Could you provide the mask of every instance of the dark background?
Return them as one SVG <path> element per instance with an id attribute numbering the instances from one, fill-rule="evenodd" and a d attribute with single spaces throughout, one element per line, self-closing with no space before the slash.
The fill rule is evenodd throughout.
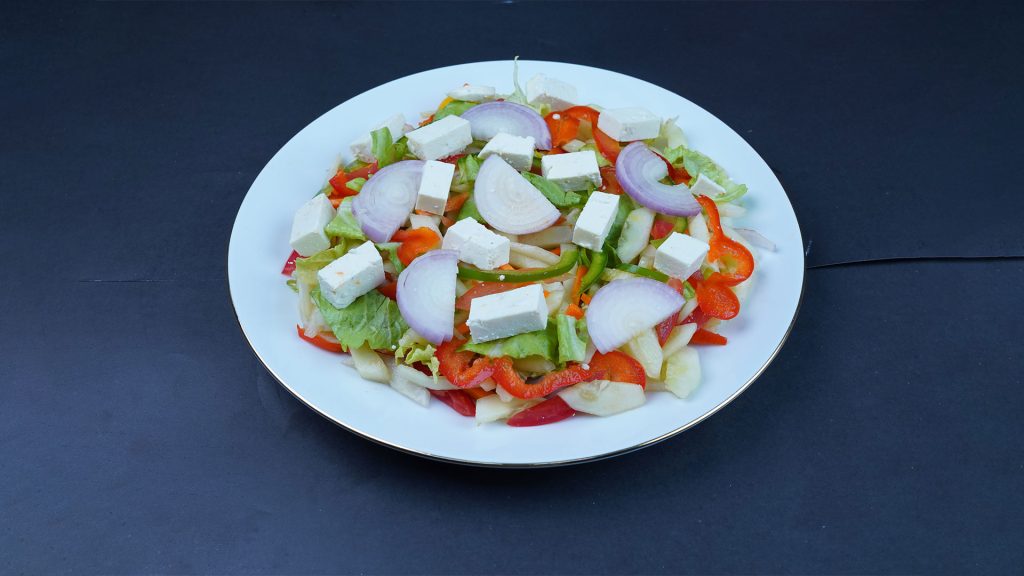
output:
<path id="1" fill-rule="evenodd" d="M 96 2 L 65 5 L 2 3 L 0 22 L 0 573 L 1021 573 L 1024 562 L 1024 395 L 1021 374 L 1024 250 L 1021 154 L 1024 29 L 1020 4 L 820 3 L 166 3 Z M 481 470 L 430 462 L 382 448 L 333 426 L 286 394 L 254 359 L 235 323 L 225 281 L 226 244 L 237 206 L 260 169 L 293 134 L 336 103 L 393 78 L 454 63 L 518 56 L 609 68 L 659 84 L 704 106 L 742 134 L 780 175 L 802 224 L 809 264 L 803 307 L 789 342 L 756 385 L 716 416 L 674 439 L 626 457 L 569 468 L 532 471 Z"/>

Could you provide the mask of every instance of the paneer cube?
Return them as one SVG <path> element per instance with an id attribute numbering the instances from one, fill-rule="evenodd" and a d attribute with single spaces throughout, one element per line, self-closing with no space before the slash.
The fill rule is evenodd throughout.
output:
<path id="1" fill-rule="evenodd" d="M 409 228 L 414 229 L 424 227 L 430 229 L 436 233 L 438 237 L 442 236 L 439 229 L 440 217 L 435 215 L 423 215 L 414 213 L 409 216 Z"/>
<path id="2" fill-rule="evenodd" d="M 709 244 L 688 235 L 674 232 L 668 236 L 655 253 L 654 268 L 659 271 L 669 276 L 685 280 L 695 272 L 699 270 L 709 249 Z"/>
<path id="3" fill-rule="evenodd" d="M 619 197 L 618 195 L 594 191 L 590 196 L 575 225 L 572 240 L 577 245 L 597 251 L 601 250 L 617 213 Z"/>
<path id="4" fill-rule="evenodd" d="M 697 177 L 696 181 L 691 188 L 691 193 L 698 196 L 701 195 L 705 195 L 713 199 L 720 195 L 725 193 L 725 189 L 713 181 L 702 173 L 700 173 Z"/>
<path id="5" fill-rule="evenodd" d="M 450 115 L 407 134 L 408 146 L 411 153 L 422 160 L 435 160 L 449 156 L 459 152 L 472 142 L 470 123 L 466 120 L 458 116 Z"/>
<path id="6" fill-rule="evenodd" d="M 599 187 L 602 181 L 596 155 L 592 149 L 578 152 L 544 156 L 541 160 L 542 175 L 558 185 L 563 189 L 568 191 L 585 190 L 591 185 Z"/>
<path id="7" fill-rule="evenodd" d="M 606 109 L 601 112 L 598 119 L 598 128 L 617 141 L 624 142 L 656 138 L 659 134 L 661 126 L 661 119 L 646 109 L 638 107 L 630 107 L 628 108 Z"/>
<path id="8" fill-rule="evenodd" d="M 385 280 L 382 257 L 372 242 L 367 241 L 321 269 L 317 274 L 321 292 L 325 299 L 337 308 L 345 308 L 357 298 L 382 284 Z"/>
<path id="9" fill-rule="evenodd" d="M 545 329 L 547 324 L 548 314 L 542 287 L 538 284 L 533 284 L 518 289 L 476 298 L 472 302 L 467 323 L 474 342 L 484 342 L 515 335 Z"/>
<path id="10" fill-rule="evenodd" d="M 537 74 L 526 83 L 526 93 L 527 101 L 533 105 L 547 105 L 553 111 L 560 111 L 574 106 L 579 97 L 575 86 L 553 78 L 548 77 L 543 74 Z"/>
<path id="11" fill-rule="evenodd" d="M 370 133 L 383 127 L 388 127 L 393 142 L 401 138 L 404 134 L 405 118 L 402 114 L 396 114 L 380 124 L 351 143 L 350 148 L 354 157 L 364 162 L 372 163 L 375 159 L 372 153 L 372 142 Z"/>
<path id="12" fill-rule="evenodd" d="M 415 205 L 416 209 L 439 215 L 443 214 L 448 197 L 454 175 L 455 165 L 434 160 L 425 162 Z"/>
<path id="13" fill-rule="evenodd" d="M 466 84 L 449 92 L 448 95 L 451 99 L 472 102 L 482 102 L 495 99 L 496 93 L 496 88 L 489 86 Z"/>
<path id="14" fill-rule="evenodd" d="M 293 249 L 303 257 L 307 257 L 330 247 L 330 241 L 323 229 L 336 216 L 336 211 L 327 196 L 323 194 L 318 194 L 298 209 L 294 216 L 290 236 L 290 243 Z"/>
<path id="15" fill-rule="evenodd" d="M 486 270 L 495 269 L 509 262 L 510 252 L 510 240 L 488 229 L 472 218 L 465 218 L 448 228 L 442 242 L 442 248 L 458 251 L 460 260 Z"/>
<path id="16" fill-rule="evenodd" d="M 534 137 L 522 137 L 504 133 L 498 133 L 486 144 L 479 154 L 480 160 L 484 160 L 492 154 L 500 157 L 518 171 L 527 171 L 532 167 L 535 144 Z"/>

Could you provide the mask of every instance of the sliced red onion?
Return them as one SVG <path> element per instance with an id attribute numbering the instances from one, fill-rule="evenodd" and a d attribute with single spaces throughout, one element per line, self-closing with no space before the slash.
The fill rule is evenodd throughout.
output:
<path id="1" fill-rule="evenodd" d="M 391 237 L 407 219 L 415 204 L 422 173 L 424 162 L 416 160 L 406 160 L 389 165 L 372 175 L 354 198 L 352 205 L 353 213 L 367 237 L 374 242 L 380 243 L 389 241 Z"/>
<path id="2" fill-rule="evenodd" d="M 536 148 L 542 150 L 551 150 L 551 137 L 550 132 L 542 116 L 530 107 L 506 101 L 495 101 L 474 106 L 461 114 L 462 118 L 470 122 L 472 135 L 475 140 L 487 141 L 494 137 L 497 133 L 502 132 L 521 137 L 529 136 L 534 138 Z"/>
<path id="3" fill-rule="evenodd" d="M 616 176 L 623 189 L 640 204 L 657 212 L 674 216 L 692 216 L 700 213 L 700 206 L 686 185 L 682 184 L 673 186 L 664 184 L 659 181 L 668 175 L 668 170 L 664 160 L 641 142 L 637 141 L 627 146 L 620 152 L 616 161 Z"/>
<path id="4" fill-rule="evenodd" d="M 542 230 L 552 225 L 561 215 L 557 208 L 538 190 L 502 158 L 496 155 L 491 155 L 483 163 L 478 172 L 474 190 L 474 198 L 479 212 L 486 222 L 495 229 L 510 234 L 527 234 Z"/>
<path id="5" fill-rule="evenodd" d="M 745 238 L 752 245 L 771 251 L 776 251 L 776 244 L 755 230 L 746 228 L 736 228 L 735 230 Z"/>
<path id="6" fill-rule="evenodd" d="M 602 287 L 593 297 L 586 311 L 587 326 L 591 339 L 598 351 L 605 353 L 620 347 L 641 332 L 656 325 L 681 309 L 685 302 L 684 298 L 665 283 L 646 278 L 633 278 L 613 281 Z"/>
<path id="7" fill-rule="evenodd" d="M 439 345 L 453 337 L 456 290 L 456 280 L 458 269 L 458 252 L 451 250 L 432 250 L 413 260 L 399 276 L 397 283 L 397 301 L 400 312 L 410 327 L 434 345 Z"/>

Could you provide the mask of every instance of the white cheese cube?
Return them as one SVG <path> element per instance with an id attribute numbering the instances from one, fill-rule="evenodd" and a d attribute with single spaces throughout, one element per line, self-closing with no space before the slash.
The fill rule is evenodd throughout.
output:
<path id="1" fill-rule="evenodd" d="M 488 229 L 472 218 L 464 218 L 448 228 L 442 242 L 442 248 L 458 251 L 460 260 L 483 269 L 494 269 L 509 262 L 510 252 L 510 240 Z"/>
<path id="2" fill-rule="evenodd" d="M 436 160 L 459 152 L 472 142 L 470 123 L 466 120 L 458 116 L 451 115 L 408 133 L 407 138 L 410 152 L 422 160 Z"/>
<path id="3" fill-rule="evenodd" d="M 424 164 L 415 207 L 416 209 L 439 215 L 443 214 L 454 175 L 455 165 L 430 159 Z"/>
<path id="4" fill-rule="evenodd" d="M 709 244 L 685 234 L 672 232 L 656 251 L 654 262 L 655 269 L 669 276 L 685 280 L 695 272 L 699 270 L 709 249 Z"/>
<path id="5" fill-rule="evenodd" d="M 362 136 L 351 143 L 350 148 L 354 157 L 362 161 L 369 163 L 373 162 L 375 159 L 372 153 L 372 140 L 369 131 Z M 405 118 L 402 114 L 396 114 L 378 125 L 370 131 L 372 132 L 384 127 L 388 127 L 393 142 L 401 138 L 404 134 Z"/>
<path id="6" fill-rule="evenodd" d="M 542 287 L 537 283 L 513 290 L 481 297 L 473 299 L 467 323 L 474 342 L 484 342 L 515 335 L 544 329 L 547 324 L 548 315 Z"/>
<path id="7" fill-rule="evenodd" d="M 496 88 L 489 86 L 466 84 L 449 92 L 448 95 L 451 99 L 472 102 L 482 102 L 495 99 L 496 93 Z"/>
<path id="8" fill-rule="evenodd" d="M 696 181 L 691 188 L 691 193 L 698 196 L 701 195 L 705 195 L 713 199 L 719 195 L 725 193 L 725 189 L 701 173 L 697 177 Z"/>
<path id="9" fill-rule="evenodd" d="M 467 217 L 455 223 L 447 229 L 443 239 L 442 246 L 443 249 L 461 251 L 462 246 L 475 234 L 480 233 L 487 232 L 487 229 L 473 218 Z"/>
<path id="10" fill-rule="evenodd" d="M 557 184 L 563 189 L 568 191 L 585 190 L 592 184 L 596 187 L 600 186 L 602 181 L 597 160 L 596 153 L 590 150 L 571 153 L 544 156 L 541 160 L 542 173 L 543 177 Z"/>
<path id="11" fill-rule="evenodd" d="M 459 258 L 463 261 L 484 270 L 492 270 L 510 262 L 510 240 L 489 230 L 484 231 L 473 235 L 462 247 L 459 252 Z"/>
<path id="12" fill-rule="evenodd" d="M 574 106 L 578 98 L 577 90 L 573 85 L 538 73 L 526 83 L 526 96 L 529 103 L 533 105 L 546 104 L 553 111 L 559 111 Z"/>
<path id="13" fill-rule="evenodd" d="M 337 308 L 345 308 L 357 298 L 382 284 L 385 280 L 382 257 L 371 241 L 367 241 L 326 266 L 318 272 L 319 285 L 324 298 Z"/>
<path id="14" fill-rule="evenodd" d="M 409 218 L 409 228 L 413 229 L 425 227 L 433 231 L 440 237 L 442 236 L 439 229 L 440 217 L 435 215 L 424 215 L 412 213 Z"/>
<path id="15" fill-rule="evenodd" d="M 598 120 L 598 128 L 614 139 L 623 142 L 656 138 L 659 134 L 661 126 L 661 119 L 646 109 L 638 107 L 630 107 L 628 108 L 606 109 L 600 113 Z"/>
<path id="16" fill-rule="evenodd" d="M 336 212 L 328 197 L 323 194 L 318 194 L 298 209 L 294 216 L 290 237 L 290 243 L 293 249 L 303 257 L 307 257 L 330 247 L 330 241 L 323 229 L 335 216 Z"/>
<path id="17" fill-rule="evenodd" d="M 618 195 L 594 191 L 591 195 L 577 220 L 573 233 L 572 240 L 574 244 L 597 251 L 601 250 L 617 212 L 619 197 Z"/>
<path id="18" fill-rule="evenodd" d="M 483 160 L 493 154 L 500 157 L 518 171 L 525 171 L 531 168 L 533 160 L 535 142 L 533 137 L 522 137 L 504 133 L 498 133 L 486 144 L 479 154 L 479 159 Z"/>

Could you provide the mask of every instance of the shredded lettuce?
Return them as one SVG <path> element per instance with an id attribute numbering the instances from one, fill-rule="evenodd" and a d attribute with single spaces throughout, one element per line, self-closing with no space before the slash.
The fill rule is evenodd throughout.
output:
<path id="1" fill-rule="evenodd" d="M 696 178 L 699 174 L 703 174 L 721 187 L 725 189 L 725 192 L 712 199 L 719 203 L 725 203 L 737 200 L 747 193 L 747 185 L 734 183 L 728 176 L 725 170 L 707 156 L 694 150 L 689 149 L 684 146 L 665 149 L 665 157 L 673 164 L 678 164 L 681 160 L 684 167 L 690 175 Z"/>
<path id="2" fill-rule="evenodd" d="M 374 350 L 394 350 L 408 326 L 402 317 L 396 303 L 376 290 L 372 290 L 357 299 L 343 309 L 336 308 L 325 299 L 317 287 L 311 294 L 311 298 L 318 308 L 325 321 L 345 349 L 357 348 L 365 343 Z"/>
<path id="3" fill-rule="evenodd" d="M 382 168 L 400 160 L 404 157 L 407 151 L 407 139 L 403 136 L 397 142 L 393 142 L 390 130 L 386 126 L 371 132 L 371 147 L 372 153 L 377 161 L 378 168 Z"/>
<path id="4" fill-rule="evenodd" d="M 606 167 L 612 165 L 598 150 L 595 144 L 591 143 L 587 143 L 578 151 L 591 151 L 595 154 L 599 168 Z"/>
<path id="5" fill-rule="evenodd" d="M 556 325 L 558 341 L 558 361 L 561 365 L 569 361 L 582 362 L 585 358 L 587 342 L 589 340 L 585 320 L 580 321 L 578 325 L 575 317 L 559 314 L 556 318 Z"/>
<path id="6" fill-rule="evenodd" d="M 407 365 L 411 365 L 417 362 L 421 362 L 430 369 L 435 382 L 438 380 L 439 366 L 439 362 L 435 355 L 436 350 L 434 346 L 412 329 L 410 328 L 401 337 L 395 350 L 395 358 Z"/>
<path id="7" fill-rule="evenodd" d="M 481 164 L 477 155 L 469 154 L 457 160 L 457 167 L 458 175 L 456 181 L 457 184 L 464 184 L 475 181 Z"/>
<path id="8" fill-rule="evenodd" d="M 540 356 L 551 361 L 557 361 L 558 353 L 558 337 L 557 330 L 554 324 L 549 322 L 546 329 L 517 335 L 492 341 L 481 343 L 470 342 L 462 346 L 459 350 L 466 350 L 492 357 L 499 357 L 506 356 L 518 359 L 534 356 Z"/>
<path id="9" fill-rule="evenodd" d="M 696 297 L 695 290 L 688 280 L 683 285 L 683 295 L 686 300 L 692 300 Z"/>
<path id="10" fill-rule="evenodd" d="M 525 178 L 536 188 L 553 204 L 557 207 L 562 208 L 579 205 L 583 199 L 581 195 L 574 192 L 564 190 L 556 184 L 542 176 L 529 172 L 525 172 L 521 174 Z"/>
<path id="11" fill-rule="evenodd" d="M 375 244 L 375 247 L 379 250 L 387 254 L 388 258 L 394 266 L 396 270 L 396 274 L 400 274 L 404 269 L 404 265 L 401 261 L 398 256 L 397 250 L 400 245 L 398 242 L 390 242 L 384 243 Z"/>
<path id="12" fill-rule="evenodd" d="M 458 116 L 460 115 L 470 108 L 476 105 L 477 103 L 457 100 L 452 100 L 439 110 L 433 115 L 433 121 L 435 122 L 447 116 L 454 115 Z"/>
<path id="13" fill-rule="evenodd" d="M 519 85 L 518 76 L 518 56 L 514 57 L 513 78 L 514 92 L 505 99 L 507 101 L 529 106 L 525 93 Z"/>
<path id="14" fill-rule="evenodd" d="M 337 210 L 337 214 L 325 228 L 324 231 L 328 236 L 336 238 L 342 238 L 365 242 L 366 238 L 352 211 L 352 197 L 346 197 L 342 201 Z"/>
<path id="15" fill-rule="evenodd" d="M 318 271 L 342 256 L 347 252 L 347 245 L 343 239 L 339 244 L 333 247 L 317 253 L 307 258 L 296 258 L 294 276 L 298 281 L 310 286 L 317 285 L 317 280 L 316 276 Z"/>
<path id="16" fill-rule="evenodd" d="M 286 285 L 290 287 L 294 292 L 298 293 L 299 291 L 297 284 L 297 281 L 294 279 L 290 279 L 286 281 Z"/>
<path id="17" fill-rule="evenodd" d="M 349 189 L 354 191 L 359 192 L 367 180 L 364 178 L 360 177 L 346 182 L 345 186 Z"/>

